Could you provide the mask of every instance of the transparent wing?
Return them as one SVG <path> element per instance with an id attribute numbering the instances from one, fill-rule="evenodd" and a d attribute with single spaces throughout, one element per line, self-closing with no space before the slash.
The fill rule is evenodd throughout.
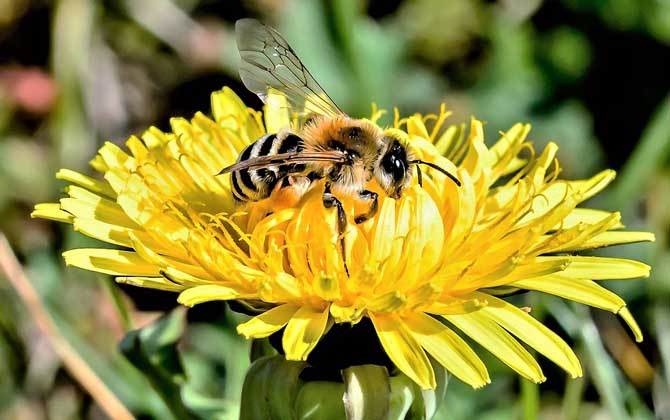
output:
<path id="1" fill-rule="evenodd" d="M 240 77 L 247 88 L 258 95 L 265 104 L 268 96 L 268 90 L 275 89 L 284 94 L 295 112 L 307 114 L 314 113 L 331 116 L 344 114 L 313 77 L 284 38 L 274 29 L 254 19 L 240 19 L 235 24 L 237 45 L 241 56 Z"/>
<path id="2" fill-rule="evenodd" d="M 343 153 L 336 151 L 322 151 L 318 152 L 297 152 L 260 156 L 236 163 L 221 170 L 218 175 L 245 169 L 256 169 L 276 165 L 281 165 L 301 163 L 320 162 L 329 162 L 342 163 L 346 162 L 346 157 Z"/>

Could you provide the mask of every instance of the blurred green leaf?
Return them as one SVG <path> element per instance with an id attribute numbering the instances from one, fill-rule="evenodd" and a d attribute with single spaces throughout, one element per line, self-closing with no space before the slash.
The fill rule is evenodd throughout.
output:
<path id="1" fill-rule="evenodd" d="M 92 33 L 97 28 L 95 20 L 95 3 L 84 0 L 58 0 L 54 12 L 51 57 L 54 78 L 60 89 L 60 94 L 49 126 L 57 151 L 57 160 L 51 163 L 51 167 L 62 164 L 75 169 L 83 169 L 94 153 L 96 144 L 94 134 L 89 125 L 84 111 L 82 83 L 85 79 L 91 47 Z"/>
<path id="2" fill-rule="evenodd" d="M 182 388 L 182 397 L 186 406 L 202 418 L 209 419 L 238 419 L 240 411 L 240 401 L 245 375 L 249 366 L 249 342 L 236 333 L 234 327 L 237 323 L 227 310 L 225 322 L 209 323 L 194 323 L 189 325 L 182 339 L 180 348 L 187 377 L 187 381 Z"/>
<path id="3" fill-rule="evenodd" d="M 587 381 L 585 378 L 572 379 L 568 377 L 563 395 L 563 399 L 561 413 L 564 420 L 575 420 L 579 419 L 580 407 Z"/>
<path id="4" fill-rule="evenodd" d="M 667 96 L 657 108 L 631 156 L 626 162 L 610 192 L 611 196 L 611 204 L 616 208 L 625 208 L 627 204 L 637 202 L 640 198 L 640 194 L 647 190 L 643 187 L 652 179 L 652 175 L 663 165 L 667 165 L 670 161 L 670 96 Z"/>
<path id="5" fill-rule="evenodd" d="M 172 415 L 178 419 L 191 418 L 195 416 L 184 404 L 180 390 L 185 380 L 184 370 L 179 353 L 176 347 L 178 341 L 183 333 L 185 325 L 185 308 L 178 308 L 147 327 L 129 332 L 119 345 L 121 352 L 149 381 L 169 408 Z"/>
<path id="6" fill-rule="evenodd" d="M 549 33 L 546 40 L 538 45 L 547 52 L 553 64 L 561 73 L 563 77 L 571 79 L 576 79 L 583 75 L 591 61 L 592 53 L 588 38 L 582 33 L 571 27 L 563 26 Z"/>
<path id="7" fill-rule="evenodd" d="M 521 386 L 521 399 L 523 410 L 523 418 L 527 420 L 532 420 L 538 418 L 540 407 L 539 386 L 531 381 L 521 378 L 519 379 Z"/>
<path id="8" fill-rule="evenodd" d="M 610 416 L 617 419 L 627 419 L 631 417 L 625 407 L 625 401 L 620 383 L 620 374 L 615 364 L 604 348 L 597 329 L 586 307 L 574 305 L 569 306 L 565 301 L 552 299 L 548 301 L 551 314 L 563 327 L 567 331 L 582 343 L 586 359 L 585 373 L 592 377 L 594 384 L 608 411 Z M 571 307 L 576 309 L 571 311 Z"/>

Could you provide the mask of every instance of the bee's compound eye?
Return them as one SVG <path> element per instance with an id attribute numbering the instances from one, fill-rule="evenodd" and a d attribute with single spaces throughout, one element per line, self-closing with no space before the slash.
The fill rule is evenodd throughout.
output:
<path id="1" fill-rule="evenodd" d="M 336 140 L 330 140 L 328 143 L 328 147 L 334 150 L 335 150 L 343 152 L 345 151 L 345 147 L 344 143 L 341 142 Z"/>
<path id="2" fill-rule="evenodd" d="M 391 175 L 395 181 L 402 180 L 404 177 L 406 172 L 404 163 L 393 154 L 388 154 L 384 158 L 382 162 L 382 167 L 384 171 Z"/>

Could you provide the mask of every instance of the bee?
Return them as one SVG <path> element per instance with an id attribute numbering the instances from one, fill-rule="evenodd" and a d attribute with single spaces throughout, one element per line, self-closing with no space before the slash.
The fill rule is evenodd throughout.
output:
<path id="1" fill-rule="evenodd" d="M 416 169 L 419 185 L 422 180 L 419 165 L 426 165 L 443 173 L 459 186 L 461 181 L 438 165 L 415 158 L 410 148 L 400 139 L 389 134 L 367 120 L 351 118 L 340 109 L 314 78 L 284 38 L 274 29 L 254 19 L 240 19 L 235 24 L 237 46 L 241 55 L 240 76 L 245 86 L 266 103 L 270 90 L 276 90 L 283 94 L 292 110 L 309 113 L 301 129 L 294 133 L 287 128 L 260 138 L 243 150 L 234 164 L 223 169 L 219 174 L 231 173 L 232 194 L 240 202 L 253 202 L 283 195 L 296 203 L 319 180 L 324 180 L 323 203 L 326 208 L 336 208 L 343 256 L 344 252 L 343 234 L 348 223 L 340 197 L 349 195 L 369 204 L 366 211 L 354 217 L 355 224 L 360 224 L 373 217 L 378 210 L 378 194 L 365 187 L 373 178 L 389 197 L 397 199 L 410 184 Z"/>

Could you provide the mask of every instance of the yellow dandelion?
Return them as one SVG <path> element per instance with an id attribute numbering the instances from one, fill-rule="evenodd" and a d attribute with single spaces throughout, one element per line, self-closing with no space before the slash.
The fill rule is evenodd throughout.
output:
<path id="1" fill-rule="evenodd" d="M 557 146 L 551 143 L 538 155 L 527 140 L 530 125 L 514 124 L 490 149 L 484 143 L 482 123 L 472 118 L 467 136 L 464 125 L 443 126 L 448 113 L 395 119 L 393 134 L 405 140 L 419 157 L 453 171 L 463 183 L 459 188 L 442 174 L 429 168 L 423 175 L 423 186 L 410 185 L 398 200 L 380 194 L 378 215 L 363 224 L 348 223 L 344 235 L 346 247 L 342 256 L 335 211 L 322 206 L 323 184 L 316 184 L 295 207 L 273 209 L 268 203 L 235 204 L 228 175 L 215 176 L 222 168 L 233 163 L 242 149 L 260 137 L 296 123 L 278 101 L 268 100 L 264 115 L 249 109 L 229 88 L 212 94 L 213 120 L 198 112 L 190 122 L 180 118 L 171 119 L 172 134 L 153 129 L 126 142 L 128 152 L 108 142 L 90 164 L 105 177 L 103 181 L 68 170 L 59 170 L 57 177 L 71 183 L 59 203 L 37 204 L 33 216 L 72 224 L 76 231 L 124 249 L 75 249 L 63 253 L 66 264 L 115 276 L 119 283 L 179 292 L 178 302 L 189 306 L 212 300 L 237 300 L 261 312 L 237 329 L 246 338 L 263 338 L 283 329 L 282 344 L 287 360 L 305 360 L 333 324 L 371 320 L 382 347 L 396 367 L 426 390 L 436 385 L 429 355 L 458 378 L 476 388 L 491 382 L 485 364 L 456 330 L 471 338 L 521 375 L 537 383 L 545 379 L 538 363 L 521 343 L 525 343 L 577 378 L 583 371 L 571 347 L 529 313 L 494 295 L 501 287 L 540 291 L 620 314 L 639 342 L 643 336 L 622 299 L 598 284 L 599 280 L 647 277 L 651 268 L 639 262 L 625 259 L 574 255 L 577 251 L 624 243 L 655 240 L 651 233 L 623 231 L 619 213 L 576 207 L 611 183 L 616 173 L 608 169 L 586 180 L 567 181 L 558 178 Z M 355 202 L 342 198 L 350 222 L 354 220 Z"/>

